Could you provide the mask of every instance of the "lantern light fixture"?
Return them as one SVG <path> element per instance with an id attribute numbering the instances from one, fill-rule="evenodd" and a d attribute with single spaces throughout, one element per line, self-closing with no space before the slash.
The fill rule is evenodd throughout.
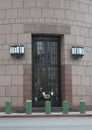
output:
<path id="1" fill-rule="evenodd" d="M 73 46 L 72 49 L 72 56 L 75 58 L 82 58 L 84 55 L 84 47 L 78 46 Z"/>
<path id="2" fill-rule="evenodd" d="M 24 55 L 24 45 L 12 45 L 14 46 L 10 46 L 10 54 L 13 56 L 18 58 Z"/>

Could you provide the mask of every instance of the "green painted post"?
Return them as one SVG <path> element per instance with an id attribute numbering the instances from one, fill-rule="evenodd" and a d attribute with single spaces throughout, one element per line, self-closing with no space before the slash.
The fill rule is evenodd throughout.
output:
<path id="1" fill-rule="evenodd" d="M 45 101 L 45 112 L 46 114 L 50 114 L 51 112 L 51 101 Z"/>
<path id="2" fill-rule="evenodd" d="M 85 100 L 81 100 L 80 103 L 80 113 L 83 114 L 87 111 L 86 110 Z"/>
<path id="3" fill-rule="evenodd" d="M 31 100 L 27 100 L 26 103 L 26 114 L 32 114 L 32 101 Z"/>
<path id="4" fill-rule="evenodd" d="M 6 101 L 5 106 L 5 110 L 6 114 L 11 114 L 11 101 Z"/>
<path id="5" fill-rule="evenodd" d="M 68 114 L 69 110 L 68 101 L 66 100 L 64 101 L 63 102 L 63 114 Z"/>

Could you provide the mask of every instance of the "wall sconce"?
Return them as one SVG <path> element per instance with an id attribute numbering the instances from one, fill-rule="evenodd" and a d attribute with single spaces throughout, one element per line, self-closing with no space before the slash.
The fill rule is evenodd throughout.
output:
<path id="1" fill-rule="evenodd" d="M 13 45 L 15 46 L 10 46 L 10 54 L 13 56 L 18 58 L 24 55 L 24 45 Z"/>
<path id="2" fill-rule="evenodd" d="M 82 58 L 84 55 L 84 48 L 80 46 L 75 47 L 77 46 L 73 46 L 72 49 L 72 56 L 75 58 Z"/>

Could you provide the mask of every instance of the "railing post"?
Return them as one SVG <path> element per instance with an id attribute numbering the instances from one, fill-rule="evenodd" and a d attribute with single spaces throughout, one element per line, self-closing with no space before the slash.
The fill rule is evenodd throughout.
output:
<path id="1" fill-rule="evenodd" d="M 26 114 L 32 114 L 32 101 L 31 100 L 27 100 L 26 103 Z"/>
<path id="2" fill-rule="evenodd" d="M 69 111 L 68 102 L 66 99 L 64 102 L 63 100 L 63 114 L 68 114 Z"/>
<path id="3" fill-rule="evenodd" d="M 5 110 L 6 114 L 11 114 L 11 101 L 6 101 L 5 106 Z"/>
<path id="4" fill-rule="evenodd" d="M 46 114 L 50 114 L 51 112 L 51 101 L 45 101 L 45 112 Z"/>
<path id="5" fill-rule="evenodd" d="M 80 112 L 81 114 L 85 113 L 86 109 L 85 100 L 81 100 L 80 103 Z"/>

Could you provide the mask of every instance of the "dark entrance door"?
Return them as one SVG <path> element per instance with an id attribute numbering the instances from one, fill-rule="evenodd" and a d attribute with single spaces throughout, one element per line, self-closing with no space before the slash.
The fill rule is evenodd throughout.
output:
<path id="1" fill-rule="evenodd" d="M 59 37 L 42 37 L 36 36 L 34 37 L 33 38 L 33 42 L 32 46 L 33 54 L 33 106 L 36 107 L 40 107 L 44 106 L 44 104 L 46 100 L 50 100 L 51 101 L 51 105 L 54 107 L 60 106 L 61 97 L 60 96 L 60 44 Z"/>

